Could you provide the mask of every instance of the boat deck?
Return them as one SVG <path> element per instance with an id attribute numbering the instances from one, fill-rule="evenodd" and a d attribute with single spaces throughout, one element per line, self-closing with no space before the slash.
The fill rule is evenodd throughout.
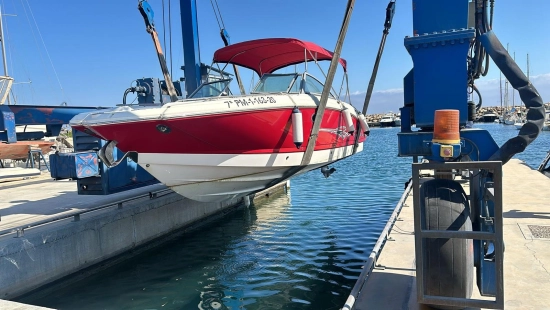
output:
<path id="1" fill-rule="evenodd" d="M 503 203 L 505 253 L 504 258 L 504 300 L 506 309 L 550 309 L 550 179 L 516 159 L 511 159 L 503 168 Z M 387 241 L 377 262 L 377 266 L 367 280 L 352 309 L 430 309 L 424 305 L 419 305 L 416 301 L 415 255 L 414 239 L 413 198 L 411 192 L 390 234 L 393 241 Z M 472 298 L 481 299 L 476 286 Z"/>

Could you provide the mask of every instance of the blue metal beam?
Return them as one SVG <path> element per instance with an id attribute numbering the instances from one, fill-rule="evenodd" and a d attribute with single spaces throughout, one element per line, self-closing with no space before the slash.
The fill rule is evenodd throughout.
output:
<path id="1" fill-rule="evenodd" d="M 102 107 L 90 107 L 68 106 L 55 106 L 33 105 L 5 105 L 15 116 L 15 125 L 41 125 L 68 124 L 71 119 L 76 115 L 81 113 L 88 112 L 99 109 L 105 109 Z"/>
<path id="2" fill-rule="evenodd" d="M 182 27 L 182 36 L 184 55 L 184 63 L 185 89 L 187 93 L 186 96 L 192 93 L 201 83 L 201 66 L 199 45 L 198 26 L 196 0 L 180 0 L 181 23 Z"/>

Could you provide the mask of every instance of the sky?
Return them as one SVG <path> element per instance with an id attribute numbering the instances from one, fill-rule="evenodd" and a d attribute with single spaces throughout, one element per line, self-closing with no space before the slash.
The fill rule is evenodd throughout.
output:
<path id="1" fill-rule="evenodd" d="M 0 0 L 3 16 L 8 72 L 16 80 L 12 89 L 17 104 L 58 105 L 65 101 L 68 105 L 89 106 L 113 106 L 122 102 L 122 95 L 135 79 L 145 77 L 163 77 L 150 35 L 146 32 L 143 20 L 137 9 L 137 0 L 98 1 L 90 2 L 67 0 L 46 1 L 40 0 Z M 330 50 L 334 49 L 348 0 L 217 0 L 225 26 L 231 37 L 232 43 L 268 37 L 290 37 L 314 42 Z M 550 8 L 550 1 L 532 0 L 498 0 L 495 5 L 493 30 L 504 45 L 509 44 L 510 54 L 515 53 L 518 65 L 526 72 L 526 58 L 529 53 L 531 80 L 546 102 L 550 101 L 550 35 L 550 20 L 546 15 Z M 357 0 L 342 51 L 342 57 L 348 61 L 349 86 L 352 104 L 361 108 L 382 33 L 387 1 L 373 1 Z M 397 0 L 395 17 L 386 44 L 368 113 L 396 112 L 402 104 L 402 79 L 412 67 L 412 61 L 403 44 L 404 37 L 412 34 L 412 5 L 410 0 Z M 171 0 L 169 13 L 169 0 L 148 0 L 155 13 L 155 24 L 161 40 L 166 36 L 167 60 L 172 66 L 174 79 L 182 77 L 183 51 L 180 22 L 179 1 Z M 223 46 L 210 0 L 197 0 L 201 61 L 209 66 L 214 51 Z M 500 106 L 499 70 L 492 63 L 488 76 L 478 79 L 476 84 L 482 93 L 485 106 Z M 245 88 L 249 89 L 254 74 L 241 69 Z M 343 75 L 338 72 L 333 87 L 338 89 Z M 321 66 L 326 70 L 328 62 Z"/>

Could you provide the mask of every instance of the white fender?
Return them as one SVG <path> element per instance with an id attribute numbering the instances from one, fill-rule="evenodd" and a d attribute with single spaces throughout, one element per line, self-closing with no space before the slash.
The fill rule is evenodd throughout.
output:
<path id="1" fill-rule="evenodd" d="M 366 134 L 370 131 L 370 129 L 366 120 L 365 116 L 361 113 L 359 113 L 358 116 L 359 119 L 362 132 Z"/>
<path id="2" fill-rule="evenodd" d="M 353 133 L 355 130 L 355 126 L 352 118 L 350 109 L 346 108 L 342 111 L 344 112 L 344 116 L 345 124 L 347 128 L 348 133 L 353 134 Z"/>
<path id="3" fill-rule="evenodd" d="M 300 110 L 296 107 L 292 110 L 292 121 L 293 137 L 293 141 L 297 148 L 299 149 L 303 143 L 303 123 L 302 114 Z"/>

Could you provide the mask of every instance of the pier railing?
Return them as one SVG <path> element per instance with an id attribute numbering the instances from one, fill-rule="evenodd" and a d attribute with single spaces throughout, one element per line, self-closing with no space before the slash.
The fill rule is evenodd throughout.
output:
<path id="1" fill-rule="evenodd" d="M 164 188 L 165 189 L 153 190 L 145 194 L 144 194 L 104 204 L 93 208 L 71 212 L 39 221 L 27 224 L 21 226 L 8 228 L 9 229 L 0 230 L 0 237 L 10 234 L 15 233 L 17 238 L 24 237 L 24 233 L 26 229 L 37 227 L 46 224 L 72 218 L 74 222 L 80 221 L 80 215 L 93 212 L 108 208 L 116 207 L 123 210 L 124 204 L 141 199 L 147 198 L 152 199 L 173 193 L 172 189 Z"/>

